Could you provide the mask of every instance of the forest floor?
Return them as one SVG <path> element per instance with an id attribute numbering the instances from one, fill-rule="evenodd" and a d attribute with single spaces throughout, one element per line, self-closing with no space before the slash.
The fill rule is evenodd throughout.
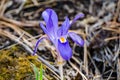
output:
<path id="1" fill-rule="evenodd" d="M 41 15 L 41 14 L 45 9 L 50 8 L 54 10 L 57 13 L 59 21 L 59 26 L 63 22 L 64 22 L 66 16 L 67 16 L 72 20 L 75 16 L 76 15 L 81 12 L 85 14 L 85 17 L 76 21 L 69 29 L 77 33 L 83 38 L 85 43 L 83 47 L 79 46 L 76 44 L 69 38 L 69 42 L 73 52 L 73 54 L 72 58 L 68 61 L 64 61 L 63 66 L 63 76 L 64 80 L 120 80 L 120 0 L 0 0 L 0 80 L 35 80 L 35 74 L 34 69 L 32 64 L 34 64 L 39 70 L 41 65 L 42 65 L 43 77 L 44 80 L 61 80 L 61 71 L 59 70 L 59 66 L 57 62 L 56 51 L 54 46 L 50 41 L 46 40 L 44 40 L 41 42 L 37 51 L 37 55 L 35 56 L 32 55 L 37 39 L 39 39 L 44 33 L 40 27 L 39 24 L 40 22 L 44 23 L 44 21 Z"/>

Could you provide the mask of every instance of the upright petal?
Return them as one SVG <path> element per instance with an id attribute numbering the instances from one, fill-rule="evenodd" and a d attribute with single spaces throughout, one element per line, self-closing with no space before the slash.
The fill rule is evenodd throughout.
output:
<path id="1" fill-rule="evenodd" d="M 63 59 L 68 60 L 72 57 L 72 51 L 69 45 L 69 44 L 68 40 L 66 43 L 61 43 L 58 39 L 58 47 L 57 47 L 59 52 Z"/>
<path id="2" fill-rule="evenodd" d="M 57 15 L 54 10 L 50 9 L 46 9 L 42 14 L 42 16 L 44 19 L 45 20 L 47 29 L 52 32 L 57 30 L 58 26 L 58 19 Z"/>
<path id="3" fill-rule="evenodd" d="M 77 20 L 80 18 L 83 18 L 84 16 L 84 14 L 82 13 L 78 13 L 80 14 L 77 14 L 70 24 L 72 24 Z"/>
<path id="4" fill-rule="evenodd" d="M 59 35 L 57 36 L 62 36 L 67 34 L 68 32 L 68 30 L 70 26 L 70 21 L 68 17 L 66 17 L 66 18 L 62 25 L 59 29 L 57 33 Z"/>
<path id="5" fill-rule="evenodd" d="M 75 33 L 74 32 L 70 32 L 68 33 L 72 40 L 81 46 L 85 45 L 84 44 L 84 40 L 79 36 Z"/>
<path id="6" fill-rule="evenodd" d="M 77 15 L 76 15 L 74 19 L 73 19 L 71 23 L 68 17 L 66 17 L 66 18 L 62 25 L 59 29 L 57 33 L 59 35 L 57 36 L 62 36 L 67 34 L 68 32 L 69 27 L 74 23 L 77 19 L 82 18 L 85 16 L 83 15 L 85 14 L 81 13 Z"/>
<path id="7" fill-rule="evenodd" d="M 50 33 L 51 32 L 47 30 L 45 26 L 41 23 L 40 22 L 40 26 L 44 32 L 49 38 L 51 40 L 52 40 L 56 37 Z"/>
<path id="8" fill-rule="evenodd" d="M 40 22 L 40 27 L 41 27 L 45 34 L 49 34 L 45 26 L 41 23 Z"/>

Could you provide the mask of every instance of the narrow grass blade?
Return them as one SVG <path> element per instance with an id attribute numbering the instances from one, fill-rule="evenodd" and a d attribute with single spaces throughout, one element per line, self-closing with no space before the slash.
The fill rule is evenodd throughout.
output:
<path id="1" fill-rule="evenodd" d="M 39 74 L 39 80 L 43 80 L 43 68 L 41 63 Z"/>
<path id="2" fill-rule="evenodd" d="M 32 63 L 31 62 L 35 75 L 35 80 L 39 80 L 39 71 L 36 66 Z"/>

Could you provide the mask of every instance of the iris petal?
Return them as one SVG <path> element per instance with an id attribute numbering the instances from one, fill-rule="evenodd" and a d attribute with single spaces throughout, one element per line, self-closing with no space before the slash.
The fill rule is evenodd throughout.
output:
<path id="1" fill-rule="evenodd" d="M 44 32 L 49 38 L 51 40 L 55 39 L 55 36 L 50 33 L 50 30 L 49 32 L 41 22 L 40 25 L 40 26 Z"/>
<path id="2" fill-rule="evenodd" d="M 70 21 L 68 17 L 66 17 L 66 18 L 62 25 L 59 29 L 57 33 L 59 35 L 57 36 L 62 36 L 67 34 L 68 32 L 69 27 L 77 20 L 80 18 L 83 18 L 85 16 L 83 15 L 85 14 L 81 13 L 77 15 L 76 15 L 72 22 L 70 24 Z"/>
<path id="3" fill-rule="evenodd" d="M 39 44 L 42 40 L 47 38 L 47 36 L 42 36 L 44 37 L 39 38 L 37 41 L 35 46 L 33 55 L 35 55 L 37 51 L 38 46 Z"/>
<path id="4" fill-rule="evenodd" d="M 42 14 L 43 17 L 46 23 L 46 28 L 50 31 L 52 32 L 57 30 L 58 26 L 58 19 L 57 15 L 54 10 L 50 9 L 46 9 Z"/>
<path id="5" fill-rule="evenodd" d="M 59 29 L 57 33 L 58 33 L 58 36 L 62 36 L 67 34 L 68 32 L 68 30 L 70 26 L 70 21 L 68 17 L 66 17 L 66 18 L 62 25 Z"/>
<path id="6" fill-rule="evenodd" d="M 85 45 L 84 44 L 84 40 L 79 36 L 75 33 L 74 32 L 70 32 L 68 33 L 72 40 L 81 46 Z"/>
<path id="7" fill-rule="evenodd" d="M 80 14 L 77 14 L 71 23 L 72 24 L 77 20 L 80 18 L 83 18 L 84 16 L 84 14 L 82 13 L 78 13 Z"/>
<path id="8" fill-rule="evenodd" d="M 48 35 L 48 32 L 44 25 L 41 23 L 40 22 L 40 26 L 46 35 L 47 33 Z"/>
<path id="9" fill-rule="evenodd" d="M 66 43 L 61 43 L 58 39 L 58 50 L 63 59 L 68 60 L 72 57 L 72 51 L 69 45 L 69 44 L 68 40 Z"/>

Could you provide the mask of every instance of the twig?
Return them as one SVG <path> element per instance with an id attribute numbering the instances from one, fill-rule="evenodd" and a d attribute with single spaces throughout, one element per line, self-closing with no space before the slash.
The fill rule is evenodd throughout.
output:
<path id="1" fill-rule="evenodd" d="M 88 77 L 88 60 L 87 47 L 86 42 L 86 38 L 84 36 L 84 62 L 85 70 Z M 85 30 L 86 35 L 88 35 L 88 27 L 86 25 Z"/>
<path id="2" fill-rule="evenodd" d="M 112 37 L 104 39 L 104 41 L 109 42 L 107 41 L 118 39 L 120 39 L 120 36 L 115 36 L 113 37 Z"/>
<path id="3" fill-rule="evenodd" d="M 81 75 L 83 79 L 88 80 L 86 76 L 75 66 L 72 62 L 68 61 L 73 68 L 77 71 L 78 71 L 80 75 Z"/>
<path id="4" fill-rule="evenodd" d="M 111 70 L 111 72 L 107 79 L 108 80 L 110 80 L 111 76 L 113 72 L 113 70 Z"/>
<path id="5" fill-rule="evenodd" d="M 117 18 L 119 17 L 120 5 L 120 0 L 118 0 L 116 12 L 114 15 L 113 21 L 116 22 L 117 22 Z"/>
<path id="6" fill-rule="evenodd" d="M 120 78 L 120 59 L 118 57 L 117 62 L 117 80 L 119 80 Z"/>
<path id="7" fill-rule="evenodd" d="M 115 29 L 103 27 L 102 29 L 105 30 L 112 31 L 118 33 L 120 33 L 120 30 L 119 29 Z"/>
<path id="8" fill-rule="evenodd" d="M 118 45 L 118 50 L 117 50 L 113 59 L 113 61 L 115 61 L 119 55 L 120 53 L 120 40 L 119 38 Z"/>

